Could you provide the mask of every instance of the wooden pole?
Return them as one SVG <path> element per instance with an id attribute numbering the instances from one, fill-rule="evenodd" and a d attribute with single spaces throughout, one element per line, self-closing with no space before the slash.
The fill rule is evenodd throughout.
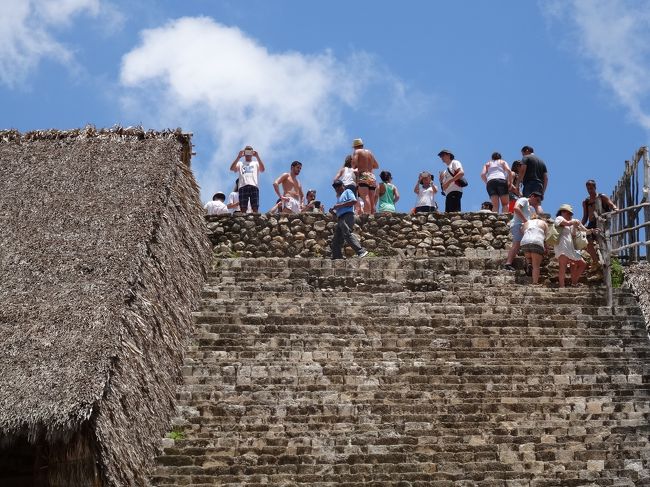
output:
<path id="1" fill-rule="evenodd" d="M 650 201 L 650 157 L 648 153 L 648 147 L 644 145 L 643 150 L 644 181 L 643 184 L 643 198 L 646 203 Z M 650 223 L 650 206 L 646 206 L 644 209 L 644 217 L 645 223 Z M 645 254 L 646 262 L 648 261 L 650 254 L 650 245 L 645 245 Z M 646 242 L 650 241 L 650 230 L 647 226 L 645 229 L 645 238 Z"/>
<path id="2" fill-rule="evenodd" d="M 609 242 L 610 238 L 609 231 L 611 215 L 607 214 L 606 213 L 605 218 L 598 218 L 598 227 L 599 231 L 597 237 L 601 251 L 601 255 L 603 260 L 603 275 L 606 287 L 607 305 L 613 314 L 613 291 L 611 273 L 611 254 Z"/>

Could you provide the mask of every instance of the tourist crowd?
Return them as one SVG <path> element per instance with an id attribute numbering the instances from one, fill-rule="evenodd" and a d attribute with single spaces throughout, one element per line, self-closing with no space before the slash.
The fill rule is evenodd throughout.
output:
<path id="1" fill-rule="evenodd" d="M 512 244 L 503 268 L 514 271 L 513 261 L 521 250 L 526 257 L 526 273 L 531 276 L 534 284 L 538 283 L 543 256 L 551 246 L 559 263 L 559 286 L 565 287 L 566 270 L 569 270 L 572 285 L 576 286 L 587 265 L 579 251 L 585 249 L 590 256 L 593 268 L 599 265 L 595 242 L 597 215 L 617 209 L 606 195 L 596 192 L 596 182 L 590 179 L 586 184 L 588 196 L 583 202 L 583 218 L 579 220 L 573 218 L 573 208 L 567 204 L 561 205 L 553 219 L 544 220 L 542 202 L 548 187 L 548 172 L 545 162 L 537 156 L 530 145 L 521 148 L 522 158 L 510 165 L 495 151 L 482 167 L 481 174 L 489 200 L 481 204 L 481 212 L 512 213 L 511 226 Z M 352 232 L 355 214 L 391 213 L 396 211 L 396 204 L 400 199 L 400 193 L 389 171 L 380 171 L 378 183 L 374 173 L 380 166 L 373 153 L 365 147 L 362 139 L 353 139 L 351 153 L 334 176 L 332 185 L 336 194 L 336 202 L 329 211 L 337 215 L 337 224 L 332 242 L 332 259 L 342 258 L 343 243 L 347 242 L 361 258 L 367 253 Z M 460 212 L 463 192 L 468 185 L 463 165 L 449 149 L 443 149 L 437 154 L 445 168 L 438 175 L 439 188 L 435 183 L 434 176 L 428 171 L 420 172 L 414 187 L 415 203 L 411 213 L 440 212 L 436 199 L 438 192 L 444 197 L 444 212 Z M 233 190 L 228 197 L 219 191 L 205 207 L 208 215 L 259 211 L 259 174 L 266 169 L 258 153 L 251 146 L 247 146 L 236 155 L 229 169 L 237 174 Z M 273 180 L 273 188 L 278 198 L 269 213 L 325 212 L 325 208 L 312 188 L 305 193 L 298 178 L 302 168 L 301 161 L 292 161 L 289 170 Z"/>

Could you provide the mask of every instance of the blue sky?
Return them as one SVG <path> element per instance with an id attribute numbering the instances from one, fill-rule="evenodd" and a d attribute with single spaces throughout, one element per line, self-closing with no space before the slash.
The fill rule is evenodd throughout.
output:
<path id="1" fill-rule="evenodd" d="M 302 185 L 316 188 L 328 207 L 334 196 L 329 184 L 349 150 L 353 138 L 362 137 L 383 168 L 391 171 L 403 197 L 397 210 L 408 211 L 413 205 L 412 187 L 420 170 L 437 173 L 444 167 L 436 155 L 441 148 L 450 148 L 463 164 L 470 183 L 463 199 L 463 210 L 476 210 L 488 196 L 478 174 L 493 150 L 500 151 L 508 162 L 520 157 L 519 148 L 531 144 L 548 165 L 550 181 L 544 208 L 552 213 L 562 202 L 580 206 L 586 178 L 596 178 L 601 191 L 609 193 L 623 170 L 623 162 L 647 142 L 650 125 L 650 1 L 589 0 L 537 1 L 393 1 L 203 0 L 2 0 L 5 13 L 0 22 L 0 128 L 33 129 L 141 125 L 150 128 L 180 127 L 194 133 L 196 155 L 192 163 L 206 201 L 216 190 L 230 191 L 235 177 L 226 170 L 243 144 L 253 144 L 268 167 L 261 181 L 261 210 L 269 209 L 276 199 L 270 183 L 296 159 L 303 161 Z"/>

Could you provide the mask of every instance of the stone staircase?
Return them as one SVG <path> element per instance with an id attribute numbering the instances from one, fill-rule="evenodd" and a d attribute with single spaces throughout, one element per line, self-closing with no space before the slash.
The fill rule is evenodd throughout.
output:
<path id="1" fill-rule="evenodd" d="M 493 258 L 355 259 L 334 262 L 326 259 L 254 258 L 217 260 L 203 293 L 203 306 L 195 315 L 196 335 L 186 354 L 183 383 L 178 390 L 179 416 L 174 422 L 184 438 L 166 441 L 150 481 L 158 487 L 223 485 L 476 486 L 650 486 L 650 365 L 650 346 L 638 304 L 630 291 L 616 290 L 614 315 L 605 305 L 604 290 L 598 287 L 563 289 L 525 285 L 526 277 L 500 270 L 500 261 Z"/>

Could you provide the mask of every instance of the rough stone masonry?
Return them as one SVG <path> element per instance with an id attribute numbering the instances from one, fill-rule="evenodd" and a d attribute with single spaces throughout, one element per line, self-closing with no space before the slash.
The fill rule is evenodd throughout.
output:
<path id="1" fill-rule="evenodd" d="M 467 249 L 503 250 L 508 246 L 510 239 L 508 223 L 510 216 L 492 213 L 474 213 L 452 214 L 433 213 L 416 215 L 396 214 L 365 215 L 359 218 L 355 230 L 363 245 L 376 256 L 425 257 L 465 255 Z M 227 215 L 208 217 L 208 226 L 216 257 L 330 257 L 329 242 L 336 222 L 332 216 L 313 214 L 285 215 L 248 214 L 239 216 Z M 347 249 L 348 255 L 352 255 L 351 249 Z"/>

